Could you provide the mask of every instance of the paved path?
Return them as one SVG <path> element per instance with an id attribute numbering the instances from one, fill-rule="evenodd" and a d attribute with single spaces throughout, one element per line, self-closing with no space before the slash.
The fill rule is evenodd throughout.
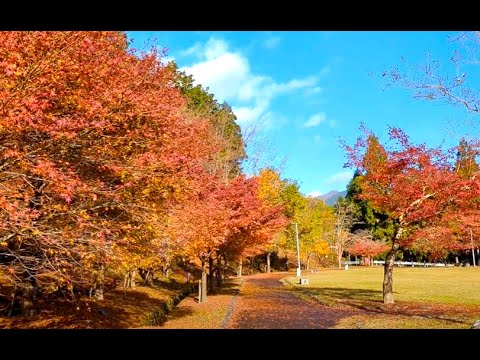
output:
<path id="1" fill-rule="evenodd" d="M 284 273 L 274 273 L 272 274 L 261 274 L 253 276 L 245 276 L 240 292 L 234 304 L 232 313 L 226 327 L 230 329 L 323 329 L 333 327 L 340 318 L 354 315 L 355 311 L 333 309 L 315 302 L 300 299 L 278 280 L 288 275 Z"/>

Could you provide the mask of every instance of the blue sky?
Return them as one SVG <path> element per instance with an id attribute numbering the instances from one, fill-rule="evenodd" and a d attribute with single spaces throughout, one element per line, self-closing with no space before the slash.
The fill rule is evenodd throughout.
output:
<path id="1" fill-rule="evenodd" d="M 427 51 L 443 65 L 448 67 L 453 48 L 447 37 L 456 33 L 438 32 L 377 31 L 337 32 L 253 32 L 249 31 L 205 32 L 127 32 L 134 48 L 143 48 L 146 43 L 168 48 L 168 59 L 174 59 L 179 67 L 209 89 L 220 102 L 226 101 L 231 105 L 245 134 L 249 134 L 256 129 L 248 150 L 249 155 L 263 154 L 258 166 L 274 165 L 281 168 L 283 177 L 295 180 L 299 183 L 302 193 L 316 195 L 333 190 L 344 190 L 354 171 L 343 167 L 346 157 L 338 142 L 340 138 L 352 144 L 359 134 L 358 126 L 362 122 L 382 139 L 386 139 L 387 125 L 400 127 L 416 142 L 425 142 L 431 146 L 439 146 L 444 140 L 446 145 L 454 146 L 468 129 L 461 125 L 468 115 L 461 109 L 442 104 L 415 100 L 406 90 L 398 88 L 384 89 L 384 82 L 377 76 L 383 70 L 399 64 L 402 56 L 414 63 L 424 63 Z M 254 168 L 251 162 L 247 168 Z"/>

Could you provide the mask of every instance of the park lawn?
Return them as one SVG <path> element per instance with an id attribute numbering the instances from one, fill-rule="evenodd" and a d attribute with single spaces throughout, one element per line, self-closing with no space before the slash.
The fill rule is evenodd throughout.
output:
<path id="1" fill-rule="evenodd" d="M 283 282 L 293 287 L 301 298 L 313 299 L 319 303 L 333 307 L 359 309 L 359 314 L 341 320 L 335 327 L 340 328 L 391 328 L 398 329 L 421 328 L 470 328 L 476 320 L 480 319 L 480 293 L 479 289 L 480 277 L 480 267 L 460 268 L 456 267 L 440 268 L 419 268 L 401 267 L 394 269 L 394 305 L 383 305 L 382 297 L 383 267 L 351 267 L 348 271 L 335 269 L 322 270 L 316 273 L 303 272 L 302 278 L 309 278 L 309 285 L 299 285 L 297 277 L 287 277 Z"/>

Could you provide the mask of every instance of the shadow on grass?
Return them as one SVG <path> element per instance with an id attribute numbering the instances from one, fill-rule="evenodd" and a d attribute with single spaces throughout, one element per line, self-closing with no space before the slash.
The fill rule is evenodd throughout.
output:
<path id="1" fill-rule="evenodd" d="M 166 289 L 171 290 L 180 290 L 184 289 L 188 286 L 186 283 L 182 282 L 178 282 L 176 279 L 172 278 L 158 278 L 153 280 L 153 284 L 156 286 Z M 193 283 L 190 284 L 193 285 Z"/>
<path id="2" fill-rule="evenodd" d="M 172 312 L 168 314 L 166 321 L 171 321 L 176 320 L 180 318 L 185 317 L 194 313 L 194 312 L 192 309 L 184 307 L 176 307 Z"/>
<path id="3" fill-rule="evenodd" d="M 161 323 L 167 314 L 180 300 L 180 291 L 170 296 L 155 293 L 149 294 L 144 286 L 139 286 L 134 289 L 127 289 L 119 288 L 106 292 L 104 300 L 100 300 L 84 297 L 75 301 L 70 301 L 60 298 L 53 298 L 48 301 L 41 300 L 36 305 L 38 313 L 30 319 L 22 316 L 10 317 L 0 317 L 1 328 L 43 328 L 66 329 L 72 328 L 79 329 L 120 329 L 133 328 L 147 324 L 151 322 Z"/>
<path id="4" fill-rule="evenodd" d="M 212 290 L 208 289 L 207 296 L 227 295 L 231 296 L 238 295 L 240 290 L 240 283 L 234 279 L 229 279 L 224 282 L 220 287 L 215 283 Z M 190 288 L 191 296 L 198 297 L 198 283 L 192 283 Z"/>
<path id="5" fill-rule="evenodd" d="M 382 292 L 377 290 L 358 289 L 346 288 L 303 288 L 295 287 L 295 290 L 305 294 L 319 303 L 330 306 L 335 305 L 345 305 L 357 308 L 363 310 L 381 312 L 383 312 L 382 307 Z"/>
<path id="6" fill-rule="evenodd" d="M 428 319 L 434 319 L 448 322 L 459 323 L 465 323 L 465 321 L 450 318 L 446 318 L 443 314 L 431 308 L 423 308 L 421 304 L 406 303 L 402 304 L 397 303 L 393 306 L 383 304 L 383 293 L 379 290 L 375 290 L 344 288 L 306 288 L 295 287 L 293 290 L 309 297 L 322 305 L 331 306 L 345 306 L 372 313 L 391 315 L 393 316 L 397 315 L 413 317 L 418 317 Z"/>
<path id="7" fill-rule="evenodd" d="M 239 294 L 239 283 L 235 281 L 228 281 L 224 283 L 223 283 L 221 287 L 214 287 L 213 291 L 209 292 L 208 295 L 210 296 L 221 295 L 225 295 L 234 296 Z"/>

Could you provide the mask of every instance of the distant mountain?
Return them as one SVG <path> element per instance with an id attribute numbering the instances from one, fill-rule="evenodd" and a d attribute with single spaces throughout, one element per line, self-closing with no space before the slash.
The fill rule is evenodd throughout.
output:
<path id="1" fill-rule="evenodd" d="M 333 190 L 329 192 L 318 197 L 319 198 L 323 200 L 328 205 L 334 205 L 337 200 L 340 196 L 345 197 L 347 192 L 347 190 L 345 190 L 341 192 L 335 191 L 337 190 Z"/>

